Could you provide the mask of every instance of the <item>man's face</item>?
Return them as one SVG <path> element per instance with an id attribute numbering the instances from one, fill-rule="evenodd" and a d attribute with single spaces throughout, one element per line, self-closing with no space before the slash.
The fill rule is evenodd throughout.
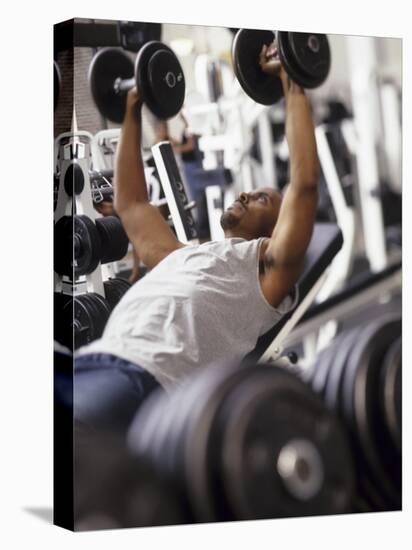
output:
<path id="1" fill-rule="evenodd" d="M 239 236 L 248 239 L 258 238 L 263 236 L 270 237 L 277 220 L 282 199 L 282 195 L 277 191 L 270 188 L 261 188 L 248 193 L 241 193 L 236 201 L 223 212 L 221 219 L 221 224 L 226 236 Z"/>

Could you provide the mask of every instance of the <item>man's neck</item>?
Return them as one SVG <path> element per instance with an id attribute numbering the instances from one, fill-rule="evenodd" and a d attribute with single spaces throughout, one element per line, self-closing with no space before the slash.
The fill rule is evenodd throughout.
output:
<path id="1" fill-rule="evenodd" d="M 225 233 L 225 238 L 241 238 L 247 240 L 252 240 L 253 237 L 252 237 L 244 232 L 243 231 L 234 229 L 235 230 L 227 229 L 229 230 L 225 230 L 224 235 Z"/>

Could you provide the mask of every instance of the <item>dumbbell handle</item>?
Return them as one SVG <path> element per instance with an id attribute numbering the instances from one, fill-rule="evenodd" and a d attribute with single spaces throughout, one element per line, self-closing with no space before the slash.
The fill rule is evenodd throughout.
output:
<path id="1" fill-rule="evenodd" d="M 93 198 L 101 194 L 105 198 L 113 198 L 113 187 L 105 187 L 103 188 L 96 188 L 92 189 L 92 194 Z M 155 206 L 159 207 L 167 204 L 167 198 L 163 198 L 156 201 L 150 202 Z M 191 201 L 184 206 L 184 210 L 189 210 L 193 209 L 196 205 L 196 201 Z M 171 216 L 168 217 L 171 218 Z"/>
<path id="2" fill-rule="evenodd" d="M 95 181 L 100 179 L 103 178 L 112 178 L 114 174 L 114 170 L 112 169 L 105 169 L 101 170 L 90 170 L 89 173 L 89 177 L 91 181 Z"/>
<path id="3" fill-rule="evenodd" d="M 130 89 L 134 87 L 136 82 L 135 77 L 127 78 L 129 79 L 123 79 L 119 77 L 114 81 L 114 89 L 116 93 L 121 94 L 127 93 Z"/>

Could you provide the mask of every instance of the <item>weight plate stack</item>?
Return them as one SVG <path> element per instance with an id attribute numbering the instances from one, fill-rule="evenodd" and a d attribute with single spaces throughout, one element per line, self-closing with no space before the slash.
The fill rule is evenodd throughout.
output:
<path id="1" fill-rule="evenodd" d="M 400 509 L 401 503 L 401 461 L 395 462 L 387 457 L 392 455 L 388 446 L 389 440 L 384 437 L 384 422 L 382 418 L 379 400 L 379 390 L 384 356 L 390 346 L 401 333 L 401 322 L 399 318 L 392 316 L 383 316 L 376 321 L 370 323 L 362 329 L 348 358 L 342 382 L 342 410 L 345 421 L 352 435 L 358 453 L 361 459 L 359 463 L 362 473 L 359 477 L 361 481 L 367 479 L 371 487 L 375 488 L 380 497 L 379 501 L 384 502 L 383 509 L 388 510 Z"/>
<path id="2" fill-rule="evenodd" d="M 397 316 L 386 315 L 364 326 L 345 331 L 335 338 L 331 345 L 320 353 L 315 364 L 312 368 L 309 383 L 323 398 L 328 408 L 338 414 L 343 421 L 351 442 L 353 456 L 355 457 L 358 485 L 355 507 L 357 511 L 395 510 L 400 508 L 401 482 L 400 438 L 401 390 L 401 321 Z M 389 416 L 392 420 L 392 431 L 389 425 Z"/>
<path id="3" fill-rule="evenodd" d="M 172 481 L 196 522 L 284 517 L 345 512 L 349 509 L 353 484 L 352 464 L 344 435 L 336 418 L 328 412 L 318 397 L 297 377 L 281 368 L 270 366 L 216 366 L 204 370 L 188 380 L 169 396 L 155 395 L 143 405 L 131 427 L 128 438 L 130 447 L 138 454 L 151 460 L 160 475 Z"/>
<path id="4" fill-rule="evenodd" d="M 115 216 L 107 216 L 96 219 L 96 225 L 101 243 L 101 263 L 103 264 L 121 260 L 127 253 L 129 241 L 120 219 Z"/>

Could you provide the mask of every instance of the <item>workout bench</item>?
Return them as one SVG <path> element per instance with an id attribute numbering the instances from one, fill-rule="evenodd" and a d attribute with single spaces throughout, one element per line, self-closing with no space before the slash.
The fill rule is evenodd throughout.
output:
<path id="1" fill-rule="evenodd" d="M 312 304 L 327 275 L 327 269 L 343 245 L 343 237 L 340 229 L 334 224 L 320 223 L 315 225 L 311 241 L 306 256 L 304 270 L 297 284 L 298 294 L 298 301 L 294 309 L 288 313 L 266 333 L 259 338 L 254 349 L 245 357 L 244 361 L 263 362 L 267 363 L 277 360 L 282 354 L 286 338 Z"/>

